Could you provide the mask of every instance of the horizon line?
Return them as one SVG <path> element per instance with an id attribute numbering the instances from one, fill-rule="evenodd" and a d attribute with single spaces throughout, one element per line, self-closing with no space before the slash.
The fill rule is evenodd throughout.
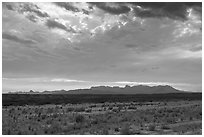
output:
<path id="1" fill-rule="evenodd" d="M 40 91 L 31 89 L 28 91 L 20 91 L 22 90 L 12 91 L 2 92 L 2 94 L 11 93 L 28 93 L 33 92 L 38 93 L 49 92 L 60 91 L 64 91 L 62 90 L 67 91 L 81 90 L 90 89 L 96 87 L 108 87 L 113 88 L 115 87 L 124 89 L 125 87 L 130 86 L 128 87 L 142 86 L 153 87 L 164 86 L 168 86 L 180 91 L 186 92 L 197 93 L 202 93 L 202 91 L 192 91 L 180 89 L 173 87 L 175 86 L 165 84 L 155 85 L 139 84 L 134 85 L 130 85 L 126 84 L 127 85 L 120 86 L 116 85 L 118 86 L 103 85 L 96 85 L 92 86 L 85 88 L 87 87 L 82 88 L 68 89 L 69 90 L 65 89 L 61 89 L 47 90 L 42 90 Z"/>

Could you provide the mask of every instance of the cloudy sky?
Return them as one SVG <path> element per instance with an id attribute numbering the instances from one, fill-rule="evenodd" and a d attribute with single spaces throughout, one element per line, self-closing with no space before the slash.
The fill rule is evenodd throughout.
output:
<path id="1" fill-rule="evenodd" d="M 87 88 L 91 86 L 101 85 L 118 86 L 143 84 L 150 85 L 170 85 L 179 89 L 194 91 L 201 91 L 202 85 L 202 15 L 201 3 L 65 3 L 2 3 L 2 58 L 3 92 L 14 91 L 29 91 L 30 89 L 40 91 L 47 90 Z"/>

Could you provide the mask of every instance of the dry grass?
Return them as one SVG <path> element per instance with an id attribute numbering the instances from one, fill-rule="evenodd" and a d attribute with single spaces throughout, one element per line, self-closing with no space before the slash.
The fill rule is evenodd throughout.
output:
<path id="1" fill-rule="evenodd" d="M 89 104 L 78 104 L 73 105 L 69 104 L 65 105 L 52 105 L 30 106 L 22 106 L 12 107 L 14 106 L 3 107 L 2 112 L 2 131 L 4 135 L 38 134 L 105 134 L 126 134 L 124 135 L 133 134 L 201 134 L 202 124 L 202 101 L 181 101 L 179 102 L 146 102 L 138 103 L 134 102 L 120 103 L 111 103 Z"/>

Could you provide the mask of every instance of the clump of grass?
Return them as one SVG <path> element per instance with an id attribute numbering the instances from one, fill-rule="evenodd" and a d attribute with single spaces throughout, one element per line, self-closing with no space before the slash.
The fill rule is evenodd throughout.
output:
<path id="1" fill-rule="evenodd" d="M 150 132 L 151 131 L 155 131 L 155 126 L 156 128 L 155 124 L 150 124 L 148 128 Z"/>
<path id="2" fill-rule="evenodd" d="M 130 132 L 129 127 L 130 126 L 126 125 L 122 127 L 121 132 L 120 130 L 121 135 L 130 135 Z"/>
<path id="3" fill-rule="evenodd" d="M 73 111 L 78 112 L 84 112 L 85 110 L 85 108 L 83 107 L 78 107 L 80 108 L 75 108 L 75 110 Z"/>
<path id="4" fill-rule="evenodd" d="M 8 129 L 7 134 L 8 135 L 12 134 L 11 133 L 10 129 Z"/>
<path id="5" fill-rule="evenodd" d="M 161 129 L 170 129 L 170 127 L 165 124 L 164 123 L 161 127 Z"/>
<path id="6" fill-rule="evenodd" d="M 92 110 L 91 109 L 87 109 L 84 111 L 90 113 Z"/>
<path id="7" fill-rule="evenodd" d="M 79 114 L 75 116 L 75 121 L 76 123 L 80 123 L 84 122 L 85 118 L 83 115 L 79 115 Z"/>
<path id="8" fill-rule="evenodd" d="M 66 112 L 71 112 L 75 110 L 74 108 L 70 107 L 69 106 L 66 110 Z"/>
<path id="9" fill-rule="evenodd" d="M 119 128 L 117 126 L 115 129 L 116 132 L 119 132 Z"/>
<path id="10" fill-rule="evenodd" d="M 22 135 L 22 132 L 20 131 L 19 130 L 17 134 L 19 135 Z"/>
<path id="11" fill-rule="evenodd" d="M 102 135 L 108 135 L 109 133 L 108 134 L 108 129 L 103 129 L 102 131 Z"/>

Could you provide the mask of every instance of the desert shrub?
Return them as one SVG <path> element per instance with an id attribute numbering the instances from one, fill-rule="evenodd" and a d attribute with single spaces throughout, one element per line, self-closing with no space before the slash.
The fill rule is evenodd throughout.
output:
<path id="1" fill-rule="evenodd" d="M 47 120 L 46 123 L 48 125 L 52 123 L 54 121 L 51 119 L 45 119 Z"/>
<path id="2" fill-rule="evenodd" d="M 137 109 L 137 107 L 133 106 L 128 106 L 128 109 Z"/>
<path id="3" fill-rule="evenodd" d="M 22 111 L 22 114 L 27 114 L 27 112 L 24 108 Z"/>
<path id="4" fill-rule="evenodd" d="M 124 108 L 121 106 L 119 106 L 118 109 L 120 111 Z"/>
<path id="5" fill-rule="evenodd" d="M 164 102 L 165 107 L 167 104 L 167 102 Z"/>
<path id="6" fill-rule="evenodd" d="M 19 130 L 17 134 L 19 135 L 22 135 L 22 132 L 20 131 Z"/>
<path id="7" fill-rule="evenodd" d="M 119 132 L 119 128 L 117 126 L 114 130 L 117 132 Z"/>
<path id="8" fill-rule="evenodd" d="M 120 133 L 122 135 L 130 135 L 130 132 L 129 127 L 130 126 L 126 125 L 122 127 Z"/>
<path id="9" fill-rule="evenodd" d="M 47 117 L 46 116 L 45 114 L 42 114 L 41 117 L 43 120 Z"/>
<path id="10" fill-rule="evenodd" d="M 120 121 L 120 122 L 124 122 L 128 121 L 128 118 L 124 116 L 123 116 Z"/>
<path id="11" fill-rule="evenodd" d="M 47 113 L 53 113 L 53 108 L 48 108 L 47 111 Z"/>
<path id="12" fill-rule="evenodd" d="M 172 124 L 176 122 L 175 118 L 171 117 L 167 117 L 166 120 L 167 123 L 171 123 Z"/>
<path id="13" fill-rule="evenodd" d="M 70 107 L 69 106 L 66 110 L 66 112 L 70 112 L 74 111 L 74 108 Z"/>
<path id="14" fill-rule="evenodd" d="M 88 113 L 92 111 L 92 109 L 86 109 L 85 112 L 89 112 Z"/>
<path id="15" fill-rule="evenodd" d="M 67 126 L 67 122 L 65 120 L 63 123 L 63 126 Z"/>
<path id="16" fill-rule="evenodd" d="M 184 133 L 190 131 L 196 130 L 197 129 L 201 129 L 202 128 L 202 124 L 200 123 L 196 123 L 192 124 L 180 125 L 172 128 L 174 132 L 180 132 Z"/>
<path id="17" fill-rule="evenodd" d="M 79 123 L 75 123 L 73 126 L 73 130 L 80 130 L 82 127 L 83 126 Z"/>
<path id="18" fill-rule="evenodd" d="M 10 129 L 7 130 L 7 135 L 10 135 L 11 133 Z"/>
<path id="19" fill-rule="evenodd" d="M 202 112 L 199 112 L 199 115 L 202 116 Z"/>
<path id="20" fill-rule="evenodd" d="M 90 106 L 92 109 L 92 107 L 96 107 L 96 104 Z"/>
<path id="21" fill-rule="evenodd" d="M 170 129 L 170 127 L 165 124 L 162 124 L 161 129 Z"/>
<path id="22" fill-rule="evenodd" d="M 58 116 L 55 112 L 53 115 L 53 118 L 57 118 Z"/>
<path id="23" fill-rule="evenodd" d="M 55 124 L 54 122 L 48 130 L 48 132 L 49 130 L 51 134 L 60 133 L 62 131 L 61 126 L 61 124 L 55 122 Z"/>
<path id="24" fill-rule="evenodd" d="M 147 122 L 147 118 L 145 117 L 143 117 L 144 122 Z M 155 120 L 155 119 L 154 118 L 154 120 Z"/>
<path id="25" fill-rule="evenodd" d="M 107 130 L 106 128 L 102 130 L 102 135 L 108 135 L 109 133 L 108 132 L 108 128 Z"/>
<path id="26" fill-rule="evenodd" d="M 76 123 L 80 123 L 84 122 L 85 119 L 83 115 L 76 115 L 75 117 L 75 121 Z"/>
<path id="27" fill-rule="evenodd" d="M 29 130 L 31 130 L 31 126 L 29 124 L 28 129 Z"/>
<path id="28" fill-rule="evenodd" d="M 62 132 L 68 134 L 68 132 L 73 131 L 74 128 L 75 130 L 75 125 L 66 125 L 68 126 L 64 126 L 62 129 Z"/>
<path id="29" fill-rule="evenodd" d="M 41 116 L 41 112 L 39 112 L 38 115 L 39 118 Z"/>
<path id="30" fill-rule="evenodd" d="M 98 120 L 96 119 L 95 119 L 91 121 L 91 124 L 98 124 Z"/>
<path id="31" fill-rule="evenodd" d="M 155 131 L 155 126 L 156 128 L 155 124 L 150 124 L 148 128 L 149 131 Z"/>
<path id="32" fill-rule="evenodd" d="M 119 112 L 118 108 L 115 108 L 111 110 L 114 112 Z"/>
<path id="33" fill-rule="evenodd" d="M 44 128 L 44 134 L 48 134 L 48 129 L 46 128 Z"/>
<path id="34" fill-rule="evenodd" d="M 73 111 L 77 112 L 81 112 L 85 111 L 85 108 L 83 107 L 78 107 L 80 108 L 75 108 L 75 110 Z"/>

